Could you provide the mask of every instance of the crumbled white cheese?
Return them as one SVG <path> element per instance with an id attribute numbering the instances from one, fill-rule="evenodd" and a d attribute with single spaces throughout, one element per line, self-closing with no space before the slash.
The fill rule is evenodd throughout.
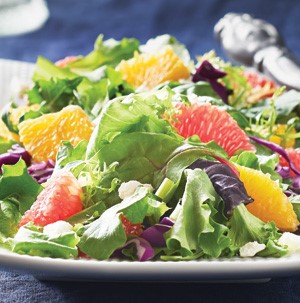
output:
<path id="1" fill-rule="evenodd" d="M 72 231 L 73 227 L 72 225 L 65 221 L 60 221 L 62 220 L 46 225 L 43 230 L 43 233 L 49 236 L 50 237 L 56 237 L 64 233 L 66 233 Z"/>
<path id="2" fill-rule="evenodd" d="M 156 38 L 149 39 L 146 44 L 140 46 L 140 51 L 143 53 L 152 54 L 156 54 L 169 44 L 170 37 L 167 35 L 162 35 Z"/>
<path id="3" fill-rule="evenodd" d="M 294 234 L 289 232 L 284 232 L 280 238 L 279 237 L 278 243 L 281 245 L 287 245 L 288 247 L 289 253 L 300 253 L 300 236 Z"/>
<path id="4" fill-rule="evenodd" d="M 29 239 L 29 235 L 30 231 L 26 228 L 23 225 L 18 231 L 14 237 L 14 241 L 18 242 L 18 241 L 22 242 L 23 241 L 27 241 L 25 240 Z"/>
<path id="5" fill-rule="evenodd" d="M 265 244 L 261 244 L 256 241 L 252 242 L 249 242 L 245 244 L 245 245 L 240 248 L 239 252 L 241 257 L 252 257 L 256 255 L 259 252 L 265 249 L 266 245 Z"/>
<path id="6" fill-rule="evenodd" d="M 128 197 L 129 197 L 134 194 L 136 190 L 139 186 L 143 186 L 149 188 L 150 191 L 154 190 L 150 184 L 143 184 L 138 181 L 134 180 L 130 180 L 132 181 L 125 182 L 121 184 L 118 190 L 119 196 L 122 200 L 123 200 Z"/>

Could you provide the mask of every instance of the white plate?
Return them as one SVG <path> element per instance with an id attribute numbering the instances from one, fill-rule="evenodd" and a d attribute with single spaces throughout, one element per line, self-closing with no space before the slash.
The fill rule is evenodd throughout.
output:
<path id="1" fill-rule="evenodd" d="M 58 259 L 20 255 L 4 250 L 0 250 L 0 266 L 10 270 L 32 274 L 40 279 L 102 281 L 120 281 L 124 280 L 135 281 L 239 281 L 250 281 L 248 280 L 265 281 L 274 277 L 299 275 L 300 271 L 300 255 L 295 255 L 278 259 L 272 258 L 235 259 L 209 260 L 169 262 L 157 261 L 140 262 L 122 261 L 103 261 L 79 259 L 81 260 Z"/>
<path id="2" fill-rule="evenodd" d="M 278 259 L 276 258 L 229 259 L 215 260 L 206 260 L 179 262 L 164 262 L 160 261 L 142 262 L 116 261 L 81 260 L 70 260 L 36 257 L 16 254 L 0 248 L 0 267 L 11 270 L 33 274 L 35 276 L 42 279 L 79 280 L 119 281 L 123 280 L 140 281 L 222 281 L 226 280 L 243 281 L 247 280 L 264 281 L 273 277 L 299 275 L 300 273 L 300 255 L 294 255 Z M 0 59 L 0 100 L 2 105 L 9 100 L 9 94 L 16 94 L 19 83 L 28 83 L 31 78 L 34 66 L 27 63 Z"/>
<path id="3" fill-rule="evenodd" d="M 29 84 L 33 73 L 34 68 L 34 64 L 18 61 L 12 60 L 0 59 L 0 108 L 2 107 L 12 99 L 10 98 L 17 98 L 18 93 L 20 89 L 21 85 L 25 85 Z"/>

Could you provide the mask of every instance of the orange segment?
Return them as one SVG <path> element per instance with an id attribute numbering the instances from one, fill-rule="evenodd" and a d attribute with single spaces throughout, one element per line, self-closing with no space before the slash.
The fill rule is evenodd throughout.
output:
<path id="1" fill-rule="evenodd" d="M 130 84 L 136 87 L 143 86 L 144 88 L 151 89 L 160 84 L 170 80 L 176 81 L 182 79 L 187 79 L 190 74 L 188 68 L 184 64 L 180 58 L 175 54 L 171 47 L 167 47 L 162 51 L 154 55 L 152 54 L 141 54 L 135 53 L 134 57 L 126 61 L 124 60 L 117 66 L 117 70 L 123 74 L 123 78 Z"/>
<path id="2" fill-rule="evenodd" d="M 5 140 L 10 141 L 8 140 L 13 140 L 12 133 L 10 132 L 5 124 L 1 118 L 0 120 L 0 137 Z"/>
<path id="3" fill-rule="evenodd" d="M 55 113 L 46 114 L 35 119 L 30 119 L 22 122 L 19 126 L 19 131 L 20 139 L 27 151 L 32 155 L 33 159 L 39 162 L 46 161 L 50 159 L 55 160 L 57 152 L 61 144 L 61 140 L 68 140 L 73 145 L 75 145 L 83 139 L 89 140 L 93 129 L 93 127 L 87 115 L 79 106 L 69 105 L 59 112 Z"/>
<path id="4" fill-rule="evenodd" d="M 282 231 L 296 231 L 299 224 L 299 222 L 291 204 L 287 197 L 282 191 L 278 184 L 267 175 L 259 171 L 249 168 L 237 165 L 236 167 L 240 174 L 240 178 L 244 185 L 248 194 L 254 199 L 254 202 L 247 205 L 247 209 L 254 215 L 263 221 L 266 222 L 274 221 L 277 227 Z"/>
<path id="5" fill-rule="evenodd" d="M 29 106 L 25 105 L 19 106 L 16 108 L 11 108 L 10 111 L 10 115 L 9 119 L 13 125 L 17 125 L 19 124 L 19 120 L 23 114 L 32 110 L 36 111 L 40 108 L 40 104 L 35 104 Z M 20 139 L 18 134 L 9 131 L 9 130 L 1 118 L 0 120 L 0 137 L 4 139 L 5 140 L 12 140 L 20 143 Z"/>
<path id="6" fill-rule="evenodd" d="M 10 132 L 6 125 L 5 124 L 1 118 L 0 120 L 0 138 L 4 139 L 6 141 L 10 141 L 10 140 L 18 142 L 19 140 L 19 136 L 15 133 Z"/>
<path id="7" fill-rule="evenodd" d="M 293 128 L 287 135 L 286 133 L 288 126 L 283 124 L 276 124 L 278 125 L 274 125 L 273 130 L 274 134 L 271 136 L 269 140 L 272 142 L 282 146 L 285 148 L 290 148 L 294 147 L 296 140 L 290 135 L 296 134 L 296 130 Z"/>
<path id="8" fill-rule="evenodd" d="M 19 120 L 22 116 L 23 115 L 27 112 L 32 111 L 38 111 L 40 108 L 40 104 L 35 104 L 31 105 L 23 105 L 19 106 L 16 108 L 11 108 L 10 111 L 10 119 L 13 125 L 17 125 L 19 124 Z"/>

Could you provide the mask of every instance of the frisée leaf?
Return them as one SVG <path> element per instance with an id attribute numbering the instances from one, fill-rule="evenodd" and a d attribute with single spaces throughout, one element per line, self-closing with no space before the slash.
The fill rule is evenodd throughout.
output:
<path id="1" fill-rule="evenodd" d="M 229 229 L 214 216 L 221 205 L 220 203 L 221 199 L 215 191 L 206 173 L 202 170 L 198 169 L 192 170 L 189 169 L 185 171 L 187 181 L 181 203 L 181 207 L 173 226 L 166 236 L 167 249 L 169 249 L 168 254 L 185 257 L 188 256 L 197 255 L 200 251 L 207 256 L 216 257 L 220 256 L 224 250 L 229 249 L 231 241 L 227 234 Z"/>

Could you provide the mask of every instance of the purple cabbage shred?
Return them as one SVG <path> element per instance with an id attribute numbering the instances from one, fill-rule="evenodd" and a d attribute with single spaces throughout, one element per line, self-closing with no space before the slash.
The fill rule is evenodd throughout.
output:
<path id="1" fill-rule="evenodd" d="M 282 156 L 288 163 L 291 170 L 298 176 L 300 176 L 300 173 L 295 166 L 288 155 L 284 148 L 279 145 L 264 139 L 253 136 L 249 136 L 250 139 L 255 142 L 266 147 Z"/>
<path id="2" fill-rule="evenodd" d="M 174 223 L 170 218 L 166 217 L 164 217 L 160 222 L 144 230 L 142 234 L 141 233 L 141 237 L 145 239 L 154 247 L 163 247 L 166 245 L 164 237 L 164 233 L 170 230 Z"/>
<path id="3" fill-rule="evenodd" d="M 243 184 L 237 175 L 233 172 L 229 166 L 223 163 L 207 160 L 199 159 L 189 166 L 190 169 L 194 169 L 198 168 L 204 170 L 208 176 L 215 190 L 218 194 L 224 201 L 224 209 L 225 215 L 231 215 L 234 208 L 242 203 L 246 205 L 253 202 L 253 198 L 249 196 Z"/>
<path id="4" fill-rule="evenodd" d="M 226 72 L 216 69 L 209 61 L 205 60 L 204 60 L 196 70 L 195 74 L 192 77 L 192 81 L 195 82 L 204 81 L 209 82 L 214 91 L 218 94 L 225 103 L 228 104 L 228 92 L 225 86 L 218 82 L 217 80 L 226 76 Z"/>
<path id="5" fill-rule="evenodd" d="M 1 169 L 2 165 L 13 165 L 17 163 L 20 159 L 21 157 L 25 162 L 28 167 L 31 163 L 31 155 L 26 151 L 24 147 L 22 147 L 18 144 L 14 144 L 7 152 L 0 155 L 0 167 Z"/>
<path id="6" fill-rule="evenodd" d="M 282 166 L 278 164 L 275 168 L 275 170 L 282 178 L 283 179 L 287 179 L 291 178 L 290 172 L 290 168 L 285 166 Z"/>
<path id="7" fill-rule="evenodd" d="M 40 184 L 41 184 L 47 181 L 51 176 L 53 172 L 55 165 L 55 161 L 51 160 L 46 161 L 48 162 L 33 163 L 29 168 L 28 166 L 28 173 Z"/>
<path id="8" fill-rule="evenodd" d="M 135 247 L 136 255 L 139 261 L 146 261 L 150 260 L 155 256 L 155 252 L 153 247 L 165 247 L 165 240 L 163 236 L 164 233 L 171 229 L 174 223 L 170 218 L 164 217 L 160 222 L 148 228 L 142 233 L 140 237 L 136 237 L 132 238 L 126 242 L 123 246 L 119 248 L 113 253 L 112 258 L 123 258 L 124 256 L 123 249 L 129 249 L 134 246 Z"/>
<path id="9" fill-rule="evenodd" d="M 297 169 L 285 150 L 284 148 L 279 145 L 261 138 L 250 136 L 248 137 L 253 141 L 266 147 L 280 155 L 287 161 L 289 166 L 287 167 L 279 165 L 276 166 L 275 171 L 279 173 L 283 179 L 291 179 L 293 183 L 292 183 L 284 193 L 288 196 L 295 195 L 299 195 L 300 193 L 300 173 L 298 169 Z M 291 177 L 290 171 L 293 171 L 295 173 L 295 177 Z"/>
<path id="10" fill-rule="evenodd" d="M 123 249 L 127 249 L 133 246 L 135 246 L 136 250 L 136 255 L 139 261 L 144 262 L 142 261 L 147 261 L 153 258 L 155 254 L 154 250 L 150 243 L 146 240 L 142 238 L 138 237 L 135 237 L 126 242 L 123 246 L 119 248 L 114 252 L 113 257 L 119 257 L 119 258 L 123 256 L 122 251 Z"/>

